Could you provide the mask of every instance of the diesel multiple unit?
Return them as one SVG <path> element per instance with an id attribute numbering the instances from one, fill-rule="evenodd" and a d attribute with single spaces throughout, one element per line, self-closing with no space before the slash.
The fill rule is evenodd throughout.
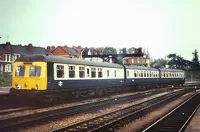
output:
<path id="1" fill-rule="evenodd" d="M 14 64 L 12 78 L 12 89 L 9 91 L 12 93 L 16 93 L 32 91 L 39 93 L 53 93 L 60 92 L 58 93 L 66 92 L 70 92 L 74 94 L 78 94 L 82 93 L 95 95 L 110 91 L 118 91 L 129 88 L 130 89 L 156 86 L 157 87 L 161 86 L 174 85 L 180 85 L 184 84 L 185 80 L 185 74 L 183 70 L 173 69 L 163 69 L 151 68 L 139 66 L 130 66 L 119 64 L 110 63 L 104 62 L 95 62 L 83 60 L 67 58 L 57 56 L 47 55 L 33 55 L 31 56 L 27 56 L 21 57 L 16 60 Z"/>

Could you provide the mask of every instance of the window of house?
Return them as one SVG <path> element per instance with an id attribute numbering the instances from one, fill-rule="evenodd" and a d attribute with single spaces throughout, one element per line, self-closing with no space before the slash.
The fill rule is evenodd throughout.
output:
<path id="1" fill-rule="evenodd" d="M 102 78 L 102 68 L 98 68 L 98 77 L 101 78 Z"/>
<path id="2" fill-rule="evenodd" d="M 147 77 L 149 77 L 149 72 L 147 72 Z"/>
<path id="3" fill-rule="evenodd" d="M 96 77 L 96 68 L 91 68 L 91 77 L 94 78 Z"/>
<path id="4" fill-rule="evenodd" d="M 4 55 L 4 61 L 7 61 L 7 57 L 8 56 Z"/>
<path id="5" fill-rule="evenodd" d="M 57 78 L 64 78 L 64 65 L 57 65 L 56 68 L 57 74 Z"/>
<path id="6" fill-rule="evenodd" d="M 17 66 L 15 72 L 15 76 L 24 76 L 25 70 L 25 66 Z"/>
<path id="7" fill-rule="evenodd" d="M 8 55 L 8 60 L 10 63 L 11 59 L 11 55 Z"/>
<path id="8" fill-rule="evenodd" d="M 75 66 L 69 66 L 69 78 L 75 78 Z"/>
<path id="9" fill-rule="evenodd" d="M 39 77 L 41 73 L 41 67 L 39 66 L 31 66 L 29 72 L 29 76 L 34 76 Z"/>
<path id="10" fill-rule="evenodd" d="M 79 76 L 80 78 L 84 78 L 85 76 L 85 67 L 79 67 Z"/>
<path id="11" fill-rule="evenodd" d="M 5 67 L 5 72 L 11 72 L 11 64 L 6 64 Z"/>

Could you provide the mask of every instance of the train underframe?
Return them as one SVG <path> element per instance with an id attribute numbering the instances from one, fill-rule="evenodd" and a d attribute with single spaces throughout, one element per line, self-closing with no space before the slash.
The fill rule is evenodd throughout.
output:
<path id="1" fill-rule="evenodd" d="M 41 91 L 33 89 L 34 90 L 19 90 L 12 88 L 10 90 L 10 95 L 13 96 L 26 96 L 32 98 L 33 98 L 39 101 L 50 102 L 56 100 L 71 100 L 81 98 L 87 98 L 98 97 L 115 94 L 122 93 L 137 91 L 141 91 L 146 89 L 159 88 L 164 88 L 168 86 L 181 86 L 185 83 L 182 81 L 178 81 L 180 82 L 167 83 L 143 84 L 133 84 L 113 85 L 101 87 L 87 88 L 71 89 L 67 89 L 49 90 Z"/>

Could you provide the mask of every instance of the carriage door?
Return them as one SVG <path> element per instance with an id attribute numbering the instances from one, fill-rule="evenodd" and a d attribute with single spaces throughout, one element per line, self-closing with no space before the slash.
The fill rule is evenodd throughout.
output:
<path id="1" fill-rule="evenodd" d="M 91 75 L 90 74 L 91 68 L 87 66 L 86 67 L 86 78 L 90 78 Z"/>

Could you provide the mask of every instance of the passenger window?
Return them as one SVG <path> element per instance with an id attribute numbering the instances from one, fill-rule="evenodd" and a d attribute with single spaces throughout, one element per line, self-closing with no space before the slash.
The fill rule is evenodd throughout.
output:
<path id="1" fill-rule="evenodd" d="M 91 77 L 94 78 L 96 77 L 96 68 L 91 68 Z"/>
<path id="2" fill-rule="evenodd" d="M 85 76 L 85 67 L 79 67 L 79 76 L 80 78 L 84 78 Z"/>
<path id="3" fill-rule="evenodd" d="M 64 78 L 64 65 L 57 65 L 56 69 L 57 73 L 57 78 Z"/>
<path id="4" fill-rule="evenodd" d="M 146 77 L 146 72 L 144 70 L 144 77 Z"/>
<path id="5" fill-rule="evenodd" d="M 69 66 L 69 78 L 75 78 L 75 66 Z"/>
<path id="6" fill-rule="evenodd" d="M 127 71 L 127 77 L 129 77 L 129 71 Z"/>
<path id="7" fill-rule="evenodd" d="M 107 70 L 107 77 L 109 77 L 109 70 Z"/>
<path id="8" fill-rule="evenodd" d="M 141 77 L 143 77 L 143 72 L 142 70 L 140 78 Z"/>
<path id="9" fill-rule="evenodd" d="M 102 68 L 98 68 L 98 77 L 101 78 L 102 78 Z"/>
<path id="10" fill-rule="evenodd" d="M 87 67 L 87 77 L 90 77 L 89 67 L 88 69 Z"/>
<path id="11" fill-rule="evenodd" d="M 15 76 L 24 76 L 25 68 L 25 66 L 18 66 L 16 67 Z"/>
<path id="12" fill-rule="evenodd" d="M 137 72 L 135 70 L 134 75 L 134 77 L 137 77 Z"/>
<path id="13" fill-rule="evenodd" d="M 35 76 L 39 77 L 41 72 L 41 67 L 39 66 L 31 66 L 29 72 L 29 76 Z"/>

